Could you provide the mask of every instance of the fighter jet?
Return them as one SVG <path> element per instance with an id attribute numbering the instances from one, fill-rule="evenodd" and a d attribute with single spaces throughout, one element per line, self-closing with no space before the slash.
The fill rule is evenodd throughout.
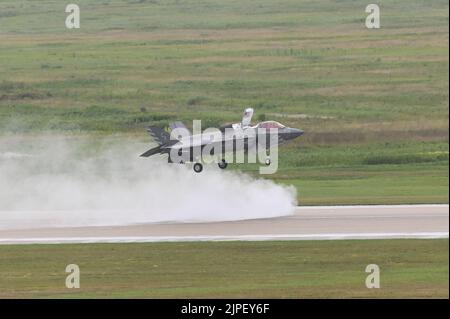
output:
<path id="1" fill-rule="evenodd" d="M 151 149 L 140 155 L 142 157 L 148 157 L 157 154 L 168 154 L 168 163 L 194 163 L 193 168 L 195 172 L 199 173 L 203 170 L 202 157 L 202 153 L 206 147 L 209 155 L 215 155 L 219 156 L 217 163 L 220 169 L 225 169 L 228 164 L 225 158 L 225 153 L 229 152 L 234 153 L 241 151 L 247 153 L 251 151 L 255 151 L 261 146 L 267 149 L 275 143 L 280 144 L 298 137 L 304 133 L 302 130 L 288 127 L 276 121 L 264 121 L 252 126 L 251 121 L 254 110 L 248 107 L 244 112 L 241 122 L 222 126 L 217 129 L 215 133 L 207 133 L 192 134 L 182 122 L 174 122 L 169 125 L 171 131 L 167 131 L 162 128 L 154 126 L 146 127 L 148 131 L 158 146 Z M 268 156 L 265 160 L 265 165 L 270 165 L 272 160 Z M 262 139 L 266 144 L 260 143 Z M 227 145 L 233 146 L 227 149 Z"/>

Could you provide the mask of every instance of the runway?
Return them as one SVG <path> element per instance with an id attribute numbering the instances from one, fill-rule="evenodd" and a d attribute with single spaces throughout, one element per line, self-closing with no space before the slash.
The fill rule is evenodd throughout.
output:
<path id="1" fill-rule="evenodd" d="M 283 217 L 226 222 L 196 223 L 167 223 L 118 226 L 24 229 L 0 230 L 0 244 L 63 243 L 93 243 L 126 242 L 194 241 L 264 240 L 324 240 L 357 239 L 404 238 L 449 238 L 449 205 L 381 205 L 379 206 L 333 206 L 297 207 L 293 215 Z"/>

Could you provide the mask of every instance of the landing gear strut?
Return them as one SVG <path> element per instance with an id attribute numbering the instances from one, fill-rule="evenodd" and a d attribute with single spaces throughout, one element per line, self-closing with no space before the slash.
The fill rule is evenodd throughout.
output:
<path id="1" fill-rule="evenodd" d="M 220 169 L 224 169 L 226 168 L 228 164 L 225 160 L 226 159 L 222 159 L 218 164 L 218 165 Z"/>
<path id="2" fill-rule="evenodd" d="M 198 173 L 202 172 L 203 168 L 203 165 L 200 163 L 195 163 L 193 167 L 194 171 L 197 173 Z"/>

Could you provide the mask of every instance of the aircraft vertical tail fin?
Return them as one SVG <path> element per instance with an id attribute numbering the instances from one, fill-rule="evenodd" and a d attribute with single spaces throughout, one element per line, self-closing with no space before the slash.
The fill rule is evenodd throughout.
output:
<path id="1" fill-rule="evenodd" d="M 146 128 L 148 129 L 147 130 L 152 137 L 159 146 L 169 143 L 170 139 L 170 134 L 163 129 L 155 126 L 150 126 Z"/>
<path id="2" fill-rule="evenodd" d="M 252 117 L 254 112 L 253 108 L 248 108 L 246 109 L 245 110 L 242 119 L 242 127 L 245 127 L 250 126 Z"/>
<path id="3" fill-rule="evenodd" d="M 185 124 L 179 121 L 175 121 L 177 122 L 170 123 L 169 127 L 170 127 L 171 130 L 179 129 L 183 129 L 191 135 L 191 133 L 188 128 L 184 125 Z"/>

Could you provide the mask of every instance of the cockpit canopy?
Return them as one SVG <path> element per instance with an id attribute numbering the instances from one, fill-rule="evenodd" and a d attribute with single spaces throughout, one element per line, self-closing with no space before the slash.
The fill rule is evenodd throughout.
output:
<path id="1" fill-rule="evenodd" d="M 265 121 L 265 122 L 258 123 L 256 127 L 259 128 L 268 129 L 275 128 L 280 129 L 285 128 L 285 126 L 278 122 L 274 121 Z"/>

